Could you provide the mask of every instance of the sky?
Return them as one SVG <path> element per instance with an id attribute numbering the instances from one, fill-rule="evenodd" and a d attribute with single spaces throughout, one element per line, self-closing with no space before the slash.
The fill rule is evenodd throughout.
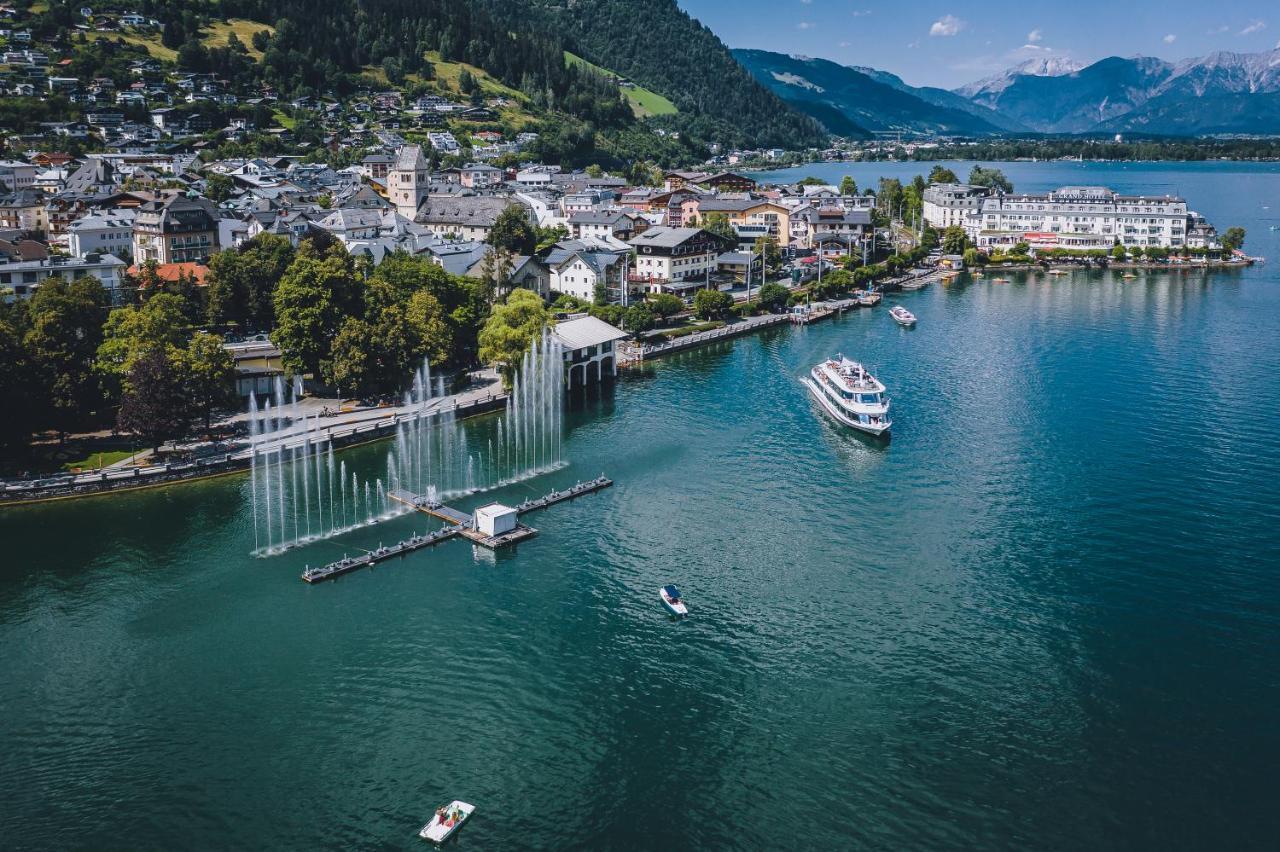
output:
<path id="1" fill-rule="evenodd" d="M 755 48 L 828 59 L 846 65 L 863 65 L 893 72 L 910 84 L 955 88 L 1035 57 L 1067 57 L 1087 64 L 1109 56 L 1156 56 L 1170 61 L 1199 56 L 1215 51 L 1258 52 L 1280 47 L 1280 5 L 1256 0 L 1228 0 L 1223 4 L 1169 0 L 1077 0 L 1068 3 L 1031 0 L 963 3 L 922 0 L 906 3 L 881 0 L 678 0 L 680 7 L 709 27 L 731 48 Z"/>

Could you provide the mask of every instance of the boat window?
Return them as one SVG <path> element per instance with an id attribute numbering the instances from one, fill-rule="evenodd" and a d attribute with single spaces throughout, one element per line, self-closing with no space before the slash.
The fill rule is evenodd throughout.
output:
<path id="1" fill-rule="evenodd" d="M 878 394 L 860 394 L 858 400 L 860 403 L 869 404 L 875 404 L 879 402 Z"/>

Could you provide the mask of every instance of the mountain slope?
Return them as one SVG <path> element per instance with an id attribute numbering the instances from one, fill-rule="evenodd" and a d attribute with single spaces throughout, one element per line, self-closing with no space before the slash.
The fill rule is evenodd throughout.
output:
<path id="1" fill-rule="evenodd" d="M 1030 129 L 1024 124 L 968 99 L 964 96 L 948 90 L 934 87 L 916 87 L 908 84 L 896 75 L 886 71 L 862 66 L 851 66 L 854 70 L 864 74 L 876 81 L 912 95 L 937 106 L 964 111 L 1004 130 L 1016 132 L 1024 132 Z"/>
<path id="2" fill-rule="evenodd" d="M 955 94 L 978 103 L 990 105 L 989 99 L 1005 89 L 1020 76 L 1039 76 L 1052 77 L 1073 73 L 1086 67 L 1082 64 L 1069 59 L 1052 57 L 1030 59 L 999 73 L 963 86 L 955 90 Z"/>
<path id="3" fill-rule="evenodd" d="M 800 147 L 826 145 L 827 135 L 815 120 L 789 107 L 769 89 L 759 84 L 734 58 L 716 35 L 679 8 L 672 0 L 488 0 L 493 8 L 519 7 L 561 37 L 575 54 L 609 69 L 671 100 L 679 113 L 654 120 L 696 136 L 736 146 Z"/>
<path id="4" fill-rule="evenodd" d="M 958 109 L 933 103 L 908 90 L 881 81 L 859 70 L 825 60 L 789 56 L 768 51 L 739 49 L 732 53 L 757 79 L 789 103 L 813 114 L 835 112 L 868 130 L 960 135 L 989 135 L 1001 132 L 999 126 L 968 109 Z"/>

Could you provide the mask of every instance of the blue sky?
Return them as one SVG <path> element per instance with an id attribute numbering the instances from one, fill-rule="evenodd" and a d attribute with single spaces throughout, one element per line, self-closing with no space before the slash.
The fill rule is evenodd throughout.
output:
<path id="1" fill-rule="evenodd" d="M 1219 4 L 1139 0 L 1073 0 L 1069 3 L 1023 2 L 886 2 L 882 0 L 678 0 L 681 7 L 712 29 L 728 46 L 757 48 L 824 58 L 848 65 L 867 65 L 894 72 L 911 84 L 953 88 L 1036 56 L 1065 56 L 1087 63 L 1112 55 L 1144 55 L 1176 60 L 1220 50 L 1255 52 L 1274 49 L 1280 36 L 1280 5 L 1252 0 Z"/>

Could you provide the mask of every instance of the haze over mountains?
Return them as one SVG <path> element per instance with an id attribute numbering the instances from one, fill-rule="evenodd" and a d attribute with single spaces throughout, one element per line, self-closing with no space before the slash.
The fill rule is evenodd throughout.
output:
<path id="1" fill-rule="evenodd" d="M 734 50 L 734 56 L 761 82 L 794 107 L 821 121 L 833 134 L 864 135 L 874 130 L 975 136 L 1031 132 L 1061 134 L 1133 132 L 1155 135 L 1280 134 L 1280 49 L 1255 54 L 1222 52 L 1174 63 L 1151 57 L 1110 57 L 1084 67 L 1064 59 L 1036 59 L 952 91 L 908 85 L 890 72 L 757 50 Z"/>

